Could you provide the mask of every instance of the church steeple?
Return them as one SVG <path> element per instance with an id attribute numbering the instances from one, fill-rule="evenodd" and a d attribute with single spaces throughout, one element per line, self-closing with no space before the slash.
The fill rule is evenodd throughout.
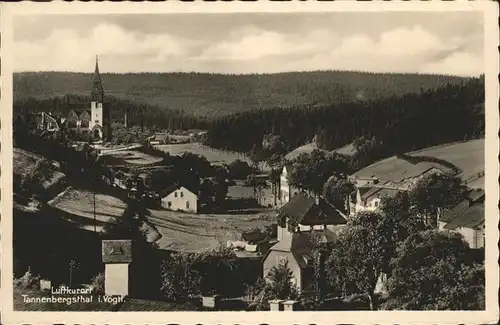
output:
<path id="1" fill-rule="evenodd" d="M 94 73 L 92 77 L 92 91 L 91 93 L 92 101 L 103 102 L 104 92 L 101 78 L 98 65 L 98 58 L 96 54 L 96 60 L 95 69 Z"/>

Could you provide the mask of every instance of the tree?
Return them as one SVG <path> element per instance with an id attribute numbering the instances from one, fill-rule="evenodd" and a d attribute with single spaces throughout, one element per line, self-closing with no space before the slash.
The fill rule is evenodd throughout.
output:
<path id="1" fill-rule="evenodd" d="M 399 246 L 395 257 L 391 262 L 392 274 L 388 281 L 389 300 L 384 307 L 388 309 L 417 310 L 441 310 L 450 309 L 455 310 L 484 308 L 484 265 L 476 263 L 467 244 L 459 233 L 443 232 L 435 230 L 426 231 L 412 234 Z"/>
<path id="2" fill-rule="evenodd" d="M 384 229 L 380 222 L 380 216 L 375 213 L 361 213 L 349 220 L 346 226 L 340 234 L 338 240 L 329 255 L 327 262 L 327 275 L 331 288 L 339 288 L 342 294 L 347 295 L 355 294 L 367 297 L 369 299 L 371 311 L 375 309 L 374 298 L 374 294 L 377 282 L 384 269 L 384 262 L 387 258 L 387 249 L 390 233 L 388 229 Z"/>
<path id="3" fill-rule="evenodd" d="M 443 210 L 452 208 L 462 201 L 466 196 L 466 187 L 462 184 L 461 179 L 450 174 L 442 174 L 434 173 L 421 179 L 411 191 L 410 194 L 410 199 L 412 204 L 426 219 L 430 217 L 431 219 L 429 223 L 437 226 L 437 222 Z"/>
<path id="4" fill-rule="evenodd" d="M 229 176 L 233 179 L 240 179 L 240 180 L 244 179 L 250 175 L 254 172 L 253 168 L 246 162 L 237 159 L 228 164 Z"/>
<path id="5" fill-rule="evenodd" d="M 339 174 L 329 177 L 323 188 L 323 197 L 333 205 L 342 211 L 346 211 L 346 201 L 348 197 L 354 190 L 354 185 L 347 180 L 345 174 L 338 175 Z"/>
<path id="6" fill-rule="evenodd" d="M 169 258 L 162 262 L 161 272 L 162 284 L 161 289 L 165 297 L 170 300 L 179 301 L 185 301 L 198 294 L 209 295 L 215 294 L 232 295 L 238 290 L 242 291 L 239 282 L 239 273 L 240 269 L 237 266 L 237 259 L 233 251 L 227 249 L 221 248 L 198 253 L 174 252 Z"/>
<path id="7" fill-rule="evenodd" d="M 289 299 L 296 299 L 298 296 L 298 290 L 296 286 L 293 282 L 293 274 L 289 268 L 287 261 L 285 263 L 273 266 L 267 275 L 265 279 L 258 280 L 256 286 L 255 291 L 259 292 L 255 300 L 251 305 L 255 306 L 257 310 L 269 310 L 269 300 L 278 299 L 288 300 Z"/>
<path id="8" fill-rule="evenodd" d="M 193 265 L 195 261 L 192 254 L 179 252 L 180 253 L 174 253 L 167 259 L 162 262 L 161 267 L 161 282 L 162 280 L 161 290 L 166 299 L 176 301 L 186 301 L 191 297 L 199 293 L 199 288 L 201 279 L 198 273 L 194 270 Z"/>
<path id="9" fill-rule="evenodd" d="M 262 145 L 262 150 L 267 153 L 267 156 L 270 156 L 274 154 L 282 155 L 286 153 L 286 146 L 284 142 L 279 135 L 278 135 L 270 133 L 266 134 L 263 138 Z"/>
<path id="10" fill-rule="evenodd" d="M 387 253 L 384 262 L 385 263 L 384 272 L 389 273 L 390 269 L 389 265 L 390 259 L 394 257 L 398 245 L 405 240 L 412 234 L 417 233 L 426 229 L 426 225 L 416 209 L 412 207 L 409 196 L 407 192 L 399 192 L 393 197 L 386 197 L 382 198 L 380 209 L 380 220 L 381 229 L 386 229 L 390 231 L 387 234 L 388 243 L 387 244 Z"/>
<path id="11" fill-rule="evenodd" d="M 347 162 L 344 157 L 335 153 L 328 153 L 322 150 L 316 149 L 309 153 L 302 153 L 292 161 L 293 167 L 289 176 L 291 184 L 300 188 L 311 191 L 318 195 L 322 193 L 324 185 L 330 176 L 337 174 L 339 175 L 344 174 L 347 170 Z"/>
<path id="12" fill-rule="evenodd" d="M 53 167 L 50 162 L 44 159 L 40 159 L 36 161 L 34 166 L 29 170 L 25 176 L 21 178 L 20 184 L 19 188 L 20 188 L 22 194 L 26 196 L 30 196 L 43 193 L 44 189 L 44 184 L 50 181 L 52 177 Z"/>

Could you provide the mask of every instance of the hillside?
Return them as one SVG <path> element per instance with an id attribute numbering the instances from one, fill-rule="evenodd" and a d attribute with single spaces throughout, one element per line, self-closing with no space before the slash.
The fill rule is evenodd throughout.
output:
<path id="1" fill-rule="evenodd" d="M 23 180 L 33 169 L 36 165 L 37 161 L 46 160 L 43 156 L 35 154 L 31 152 L 17 148 L 13 148 L 13 172 L 14 182 Z M 53 167 L 49 172 L 50 180 L 45 182 L 42 186 L 46 189 L 48 189 L 65 178 L 65 174 L 61 172 L 57 163 L 50 162 Z"/>
<path id="2" fill-rule="evenodd" d="M 315 139 L 319 148 L 329 150 L 338 149 L 362 137 L 371 138 L 376 137 L 383 147 L 385 157 L 398 152 L 406 152 L 440 144 L 482 137 L 484 133 L 484 78 L 477 78 L 461 85 L 447 85 L 433 90 L 396 97 L 359 102 L 355 102 L 302 109 L 278 108 L 271 110 L 247 111 L 219 118 L 211 123 L 207 135 L 206 144 L 212 147 L 242 152 L 249 151 L 255 146 L 261 145 L 263 137 L 270 133 L 279 135 L 289 151 Z"/>
<path id="3" fill-rule="evenodd" d="M 485 163 L 484 159 L 485 147 L 485 142 L 483 138 L 471 141 L 452 143 L 431 147 L 417 151 L 408 153 L 405 155 L 416 158 L 414 162 L 407 158 L 400 156 L 395 156 L 379 161 L 364 168 L 353 174 L 353 176 L 361 178 L 369 178 L 374 176 L 383 181 L 397 181 L 419 175 L 430 168 L 437 168 L 446 172 L 452 172 L 456 167 L 457 176 L 467 183 L 472 188 L 484 188 L 484 173 Z"/>
<path id="4" fill-rule="evenodd" d="M 106 94 L 125 100 L 181 111 L 198 116 L 219 116 L 259 108 L 289 107 L 293 106 L 318 105 L 384 98 L 433 89 L 448 83 L 459 84 L 468 79 L 459 77 L 431 75 L 403 74 L 382 74 L 358 72 L 327 71 L 298 72 L 258 75 L 231 75 L 196 73 L 150 73 L 102 74 L 103 83 Z M 63 72 L 25 72 L 13 74 L 14 100 L 21 100 L 31 97 L 39 99 L 62 96 L 67 94 L 82 95 L 89 95 L 91 74 Z"/>

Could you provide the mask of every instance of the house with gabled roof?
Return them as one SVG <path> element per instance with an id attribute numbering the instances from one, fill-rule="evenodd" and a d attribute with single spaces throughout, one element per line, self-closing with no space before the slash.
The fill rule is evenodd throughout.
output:
<path id="1" fill-rule="evenodd" d="M 265 278 L 271 269 L 275 266 L 285 263 L 291 271 L 293 276 L 293 281 L 300 292 L 306 292 L 312 290 L 313 282 L 313 264 L 312 248 L 317 244 L 332 244 L 336 240 L 338 232 L 344 227 L 347 222 L 347 216 L 326 201 L 322 199 L 317 200 L 302 192 L 296 195 L 286 204 L 281 208 L 278 217 L 278 242 L 270 248 L 263 259 L 263 274 Z"/>
<path id="2" fill-rule="evenodd" d="M 475 249 L 484 247 L 485 235 L 485 205 L 484 207 L 485 193 L 483 189 L 476 189 L 471 191 L 465 199 L 452 209 L 445 211 L 438 221 L 440 230 L 457 232 L 461 234 L 469 245 L 469 247 Z"/>
<path id="3" fill-rule="evenodd" d="M 372 212 L 377 210 L 380 206 L 383 199 L 387 197 L 391 198 L 396 196 L 398 192 L 404 191 L 404 189 L 400 189 L 395 187 L 375 186 L 362 186 L 364 187 L 359 187 L 352 193 L 350 197 L 349 208 L 349 213 L 351 216 L 361 212 Z"/>
<path id="4" fill-rule="evenodd" d="M 197 213 L 199 206 L 199 201 L 198 192 L 186 185 L 182 185 L 178 183 L 174 183 L 159 193 L 160 200 L 161 202 L 161 206 L 166 209 L 176 211 L 182 211 L 192 213 Z"/>

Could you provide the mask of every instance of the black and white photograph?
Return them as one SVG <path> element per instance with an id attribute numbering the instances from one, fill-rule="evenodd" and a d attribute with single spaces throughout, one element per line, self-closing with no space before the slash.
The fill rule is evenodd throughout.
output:
<path id="1" fill-rule="evenodd" d="M 231 323 L 248 321 L 309 322 L 319 314 L 317 323 L 329 322 L 340 311 L 365 317 L 367 323 L 392 320 L 398 311 L 468 311 L 463 315 L 438 313 L 428 319 L 406 318 L 423 323 L 456 319 L 489 322 L 498 320 L 498 129 L 498 5 L 480 0 L 473 4 L 448 3 L 399 6 L 395 3 L 357 5 L 289 6 L 267 4 L 262 8 L 233 3 L 234 12 L 224 6 L 160 6 L 136 12 L 132 4 L 116 3 L 47 4 L 2 6 L 2 244 L 2 311 L 5 320 L 37 320 L 33 312 L 55 322 L 71 317 L 88 319 L 86 314 L 70 312 L 114 312 L 109 319 L 142 324 L 150 319 L 120 312 L 169 312 L 177 319 L 205 320 L 204 314 Z"/>

